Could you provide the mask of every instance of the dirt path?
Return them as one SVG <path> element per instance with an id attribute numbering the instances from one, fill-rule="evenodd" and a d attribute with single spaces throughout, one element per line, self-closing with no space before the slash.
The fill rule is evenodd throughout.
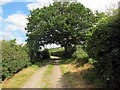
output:
<path id="1" fill-rule="evenodd" d="M 63 79 L 61 70 L 60 69 L 59 65 L 55 65 L 53 69 L 53 72 L 50 78 L 50 88 L 68 88 L 69 86 L 65 80 Z"/>
<path id="2" fill-rule="evenodd" d="M 42 79 L 45 71 L 47 70 L 47 66 L 45 66 L 43 67 L 33 75 L 29 81 L 24 85 L 20 88 L 41 88 L 43 83 L 42 84 Z"/>
<path id="3" fill-rule="evenodd" d="M 43 67 L 33 75 L 29 81 L 24 85 L 20 88 L 42 88 L 47 86 L 47 88 L 65 88 L 69 87 L 69 86 L 64 79 L 63 79 L 61 70 L 58 64 L 58 61 L 56 59 L 55 61 L 57 61 L 57 62 L 55 62 L 55 65 L 53 66 L 51 74 L 46 77 L 47 78 L 44 78 L 44 74 L 47 70 L 48 69 L 48 65 L 47 65 Z M 46 81 L 48 82 L 43 82 L 44 79 L 48 80 Z"/>

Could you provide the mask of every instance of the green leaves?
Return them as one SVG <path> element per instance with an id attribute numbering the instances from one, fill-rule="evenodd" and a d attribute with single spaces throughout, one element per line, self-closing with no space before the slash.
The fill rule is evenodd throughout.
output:
<path id="1" fill-rule="evenodd" d="M 120 35 L 119 37 L 120 33 L 120 29 L 119 31 L 120 25 L 119 27 L 120 23 L 120 20 L 118 15 L 114 15 L 116 16 L 112 16 L 110 17 L 104 18 L 100 21 L 99 22 L 96 26 L 96 27 L 92 28 L 94 29 L 91 35 L 90 34 L 89 32 L 89 37 L 87 43 L 87 51 L 90 57 L 96 60 L 97 62 L 94 63 L 95 67 L 95 68 L 100 75 L 101 73 L 101 76 L 104 80 L 107 87 L 108 82 L 109 83 L 111 87 L 116 87 L 120 85 L 119 68 L 120 70 L 120 61 L 119 63 L 120 58 L 119 53 L 120 55 Z"/>
<path id="2" fill-rule="evenodd" d="M 28 49 L 24 47 L 26 46 L 22 47 L 21 45 L 17 45 L 15 39 L 14 40 L 10 40 L 10 41 L 3 40 L 1 41 L 2 43 L 2 77 L 3 81 L 4 79 L 9 77 L 11 76 L 25 67 L 29 66 L 30 64 L 30 60 L 28 54 L 26 50 Z"/>
<path id="3" fill-rule="evenodd" d="M 30 14 L 28 18 L 29 23 L 27 25 L 26 29 L 28 33 L 27 32 L 28 39 L 27 41 L 30 49 L 32 49 L 36 52 L 39 48 L 40 47 L 45 46 L 43 45 L 48 44 L 55 43 L 61 45 L 62 47 L 66 47 L 70 46 L 70 48 L 75 45 L 79 43 L 80 43 L 81 40 L 85 40 L 83 38 L 85 33 L 81 33 L 84 31 L 90 27 L 92 27 L 91 26 L 93 22 L 92 20 L 94 16 L 91 11 L 90 9 L 86 8 L 80 3 L 75 3 L 63 2 L 65 3 L 58 2 L 54 2 L 53 5 L 47 6 L 49 7 L 44 7 L 40 9 L 38 9 L 38 8 L 30 12 Z"/>

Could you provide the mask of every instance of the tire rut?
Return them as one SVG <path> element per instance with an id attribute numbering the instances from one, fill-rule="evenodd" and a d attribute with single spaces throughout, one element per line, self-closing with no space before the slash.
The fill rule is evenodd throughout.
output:
<path id="1" fill-rule="evenodd" d="M 67 82 L 65 81 L 67 80 L 64 80 L 61 70 L 59 66 L 60 65 L 55 65 L 53 69 L 53 71 L 50 77 L 49 76 L 50 80 L 50 87 L 48 88 L 69 88 L 69 86 Z"/>

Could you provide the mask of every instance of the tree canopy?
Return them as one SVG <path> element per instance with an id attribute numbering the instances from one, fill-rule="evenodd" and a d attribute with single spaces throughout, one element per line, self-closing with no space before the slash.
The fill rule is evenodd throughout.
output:
<path id="1" fill-rule="evenodd" d="M 77 44 L 80 43 L 85 40 L 84 34 L 87 29 L 89 29 L 89 27 L 91 27 L 94 22 L 94 15 L 90 9 L 89 8 L 85 8 L 81 3 L 77 3 L 73 2 L 72 3 L 66 2 L 63 3 L 59 2 L 54 2 L 53 5 L 47 6 L 49 7 L 44 7 L 40 9 L 38 8 L 30 12 L 30 14 L 27 19 L 28 19 L 27 27 L 26 27 L 28 39 L 27 38 L 27 42 L 29 45 L 30 49 L 36 52 L 37 50 L 41 49 L 41 47 L 47 44 L 51 44 L 53 43 L 58 44 L 65 48 L 65 51 L 68 51 L 68 48 L 72 48 L 73 47 Z"/>

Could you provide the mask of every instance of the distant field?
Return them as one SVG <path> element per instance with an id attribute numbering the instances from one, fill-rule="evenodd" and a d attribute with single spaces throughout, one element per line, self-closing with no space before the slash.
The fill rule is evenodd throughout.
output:
<path id="1" fill-rule="evenodd" d="M 62 51 L 64 51 L 64 48 L 60 48 L 62 47 L 58 48 L 55 48 L 49 49 L 50 53 Z"/>
<path id="2" fill-rule="evenodd" d="M 49 49 L 50 54 L 51 56 L 62 57 L 63 55 L 64 48 L 51 48 L 53 49 Z"/>
<path id="3" fill-rule="evenodd" d="M 88 59 L 88 56 L 86 52 L 82 49 L 81 45 L 77 45 L 76 48 L 77 49 L 75 53 L 76 57 L 76 58 L 81 59 Z M 53 56 L 55 56 L 62 57 L 63 55 L 64 48 L 60 48 L 62 47 L 59 48 L 55 48 L 49 49 L 50 54 Z"/>

